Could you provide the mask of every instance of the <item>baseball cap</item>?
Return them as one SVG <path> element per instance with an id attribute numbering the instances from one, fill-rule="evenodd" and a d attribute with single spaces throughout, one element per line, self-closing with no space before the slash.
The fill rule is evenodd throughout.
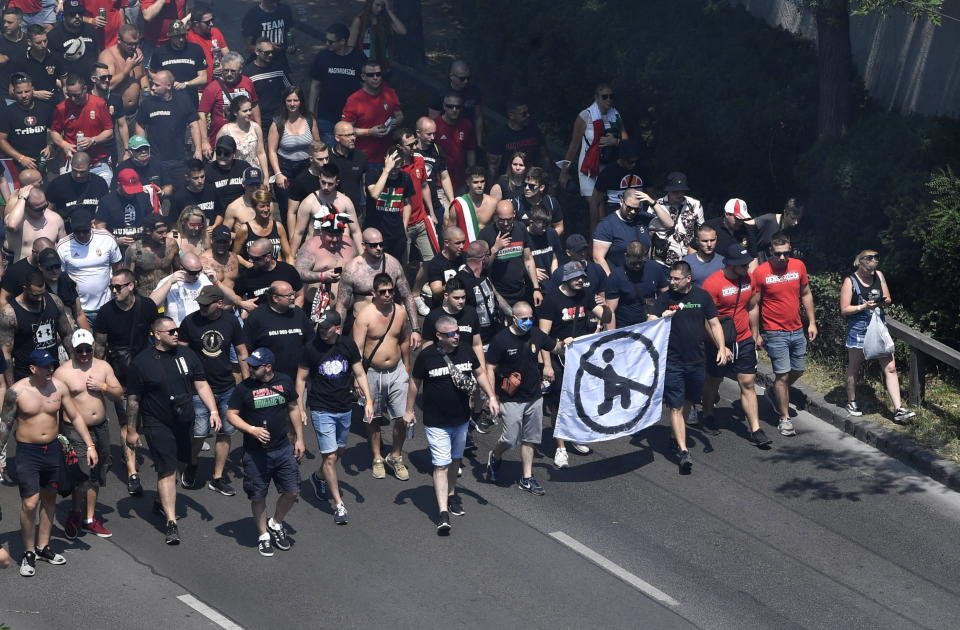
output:
<path id="1" fill-rule="evenodd" d="M 316 323 L 322 328 L 328 329 L 337 326 L 341 325 L 342 321 L 339 314 L 336 310 L 330 309 L 325 311 L 321 318 Z"/>
<path id="2" fill-rule="evenodd" d="M 258 367 L 267 364 L 273 364 L 275 360 L 273 352 L 266 348 L 258 348 L 251 353 L 246 360 L 246 361 L 250 367 Z"/>
<path id="3" fill-rule="evenodd" d="M 170 37 L 186 35 L 188 30 L 187 26 L 184 21 L 176 20 L 169 25 L 167 32 L 167 36 Z"/>
<path id="4" fill-rule="evenodd" d="M 42 268 L 55 264 L 59 266 L 62 262 L 60 257 L 54 248 L 50 247 L 43 250 L 38 253 L 37 258 L 38 265 Z"/>
<path id="5" fill-rule="evenodd" d="M 753 260 L 753 256 L 749 253 L 747 249 L 737 243 L 731 243 L 725 252 L 724 259 L 724 264 L 728 266 L 734 266 L 747 265 Z"/>
<path id="6" fill-rule="evenodd" d="M 254 185 L 254 184 L 259 185 L 263 183 L 263 175 L 261 169 L 251 166 L 244 170 L 243 175 L 243 186 Z"/>
<path id="7" fill-rule="evenodd" d="M 681 172 L 671 172 L 667 177 L 667 178 L 664 190 L 668 192 L 689 191 L 687 176 Z"/>
<path id="8" fill-rule="evenodd" d="M 617 155 L 619 159 L 632 159 L 639 158 L 640 155 L 639 146 L 634 140 L 622 140 L 617 147 Z"/>
<path id="9" fill-rule="evenodd" d="M 566 249 L 577 252 L 581 252 L 588 248 L 588 243 L 584 236 L 575 233 L 569 235 L 566 240 Z"/>
<path id="10" fill-rule="evenodd" d="M 225 241 L 230 242 L 233 238 L 231 231 L 225 226 L 221 224 L 214 228 L 212 232 L 212 241 Z"/>
<path id="11" fill-rule="evenodd" d="M 47 350 L 37 349 L 31 352 L 29 356 L 29 364 L 41 367 L 46 367 L 56 362 L 53 356 Z"/>
<path id="12" fill-rule="evenodd" d="M 217 139 L 216 143 L 215 148 L 220 148 L 227 149 L 233 152 L 235 152 L 237 149 L 236 141 L 232 137 L 228 135 L 224 135 Z"/>
<path id="13" fill-rule="evenodd" d="M 562 269 L 563 273 L 563 283 L 580 277 L 586 276 L 585 267 L 583 263 L 575 261 L 570 261 L 563 265 Z"/>
<path id="14" fill-rule="evenodd" d="M 224 299 L 224 295 L 223 291 L 219 286 L 211 285 L 207 285 L 202 288 L 196 298 L 196 302 L 200 305 L 205 306 Z"/>
<path id="15" fill-rule="evenodd" d="M 145 147 L 150 147 L 151 145 L 147 138 L 138 134 L 131 137 L 128 142 L 128 148 L 132 150 L 136 150 Z"/>
<path id="16" fill-rule="evenodd" d="M 139 175 L 136 170 L 129 168 L 125 168 L 120 170 L 117 176 L 119 188 L 127 195 L 134 195 L 143 192 L 143 187 Z"/>
<path id="17" fill-rule="evenodd" d="M 84 344 L 93 346 L 94 342 L 94 337 L 92 333 L 86 329 L 80 328 L 73 333 L 71 340 L 73 347 L 77 347 Z"/>
<path id="18" fill-rule="evenodd" d="M 735 216 L 735 218 L 742 220 L 747 220 L 751 219 L 751 215 L 749 214 L 746 202 L 738 198 L 732 198 L 726 202 L 724 209 L 726 214 L 730 214 Z"/>
<path id="19" fill-rule="evenodd" d="M 79 0 L 67 0 L 63 6 L 63 12 L 65 15 L 80 14 L 84 14 L 84 8 L 83 3 Z"/>

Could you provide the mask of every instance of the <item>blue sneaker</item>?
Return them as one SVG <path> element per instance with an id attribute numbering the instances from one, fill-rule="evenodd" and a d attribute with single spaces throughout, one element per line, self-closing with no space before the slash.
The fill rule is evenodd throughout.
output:
<path id="1" fill-rule="evenodd" d="M 537 496 L 544 496 L 545 491 L 541 484 L 532 476 L 528 478 L 521 478 L 518 485 L 521 489 Z"/>
<path id="2" fill-rule="evenodd" d="M 490 483 L 496 483 L 500 467 L 502 463 L 502 459 L 495 458 L 491 449 L 488 454 L 487 462 L 485 472 L 485 480 Z"/>

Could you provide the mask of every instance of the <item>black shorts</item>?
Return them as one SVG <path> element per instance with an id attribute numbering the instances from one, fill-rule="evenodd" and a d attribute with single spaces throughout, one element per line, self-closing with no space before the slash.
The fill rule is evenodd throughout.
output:
<path id="1" fill-rule="evenodd" d="M 693 364 L 673 363 L 668 361 L 666 367 L 664 378 L 663 401 L 666 406 L 671 409 L 681 409 L 685 401 L 695 404 L 700 404 L 705 377 L 705 369 L 702 363 Z"/>
<path id="2" fill-rule="evenodd" d="M 716 378 L 722 378 L 730 374 L 757 374 L 757 354 L 754 339 L 751 337 L 745 340 L 736 342 L 732 349 L 734 357 L 733 361 L 722 366 L 717 365 L 715 360 L 706 360 L 707 375 Z M 708 340 L 705 344 L 705 357 L 715 357 L 717 350 Z"/>
<path id="3" fill-rule="evenodd" d="M 106 473 L 110 467 L 110 439 L 107 421 L 105 420 L 99 424 L 88 428 L 98 456 L 98 464 L 91 469 L 88 465 L 86 457 L 87 448 L 85 443 L 72 424 L 63 423 L 64 434 L 68 439 L 78 455 L 80 468 L 84 474 L 88 475 L 88 480 L 78 484 L 77 489 L 82 490 L 95 489 L 106 485 Z"/>
<path id="4" fill-rule="evenodd" d="M 16 455 L 16 467 L 20 494 L 21 498 L 27 498 L 35 495 L 42 489 L 56 490 L 59 479 L 63 456 L 60 444 L 56 439 L 46 444 L 38 444 L 17 442 Z"/>
<path id="5" fill-rule="evenodd" d="M 145 420 L 142 431 L 147 440 L 148 447 L 155 469 L 160 476 L 177 471 L 178 463 L 189 464 L 191 459 L 192 445 L 192 424 L 184 424 L 170 425 L 151 419 L 149 422 Z"/>
<path id="6" fill-rule="evenodd" d="M 242 460 L 244 472 L 243 487 L 250 501 L 259 501 L 266 498 L 270 482 L 273 481 L 278 492 L 282 494 L 298 493 L 300 488 L 301 480 L 298 463 L 294 457 L 292 443 L 273 450 L 255 449 L 245 449 Z"/>

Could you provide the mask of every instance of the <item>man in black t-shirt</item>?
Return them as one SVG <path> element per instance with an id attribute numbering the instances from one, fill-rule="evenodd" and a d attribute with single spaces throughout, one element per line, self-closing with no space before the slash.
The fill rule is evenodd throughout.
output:
<path id="1" fill-rule="evenodd" d="M 519 101 L 511 101 L 506 104 L 507 124 L 498 132 L 493 134 L 487 146 L 488 156 L 488 171 L 489 181 L 496 181 L 505 170 L 503 163 L 503 156 L 508 157 L 517 151 L 523 151 L 527 156 L 527 167 L 540 166 L 546 169 L 549 167 L 549 159 L 543 134 L 535 123 L 531 121 L 529 108 L 526 103 Z"/>
<path id="2" fill-rule="evenodd" d="M 228 416 L 231 423 L 244 433 L 244 489 L 250 501 L 259 534 L 258 548 L 261 555 L 272 556 L 274 546 L 285 551 L 290 549 L 292 542 L 288 537 L 283 520 L 297 500 L 300 484 L 299 462 L 305 453 L 302 431 L 301 413 L 292 379 L 285 374 L 273 371 L 275 357 L 268 348 L 256 348 L 246 360 L 251 376 L 237 385 L 229 402 Z M 279 494 L 273 517 L 266 518 L 266 496 L 272 480 Z M 290 444 L 288 436 L 292 432 L 295 437 L 294 444 Z"/>
<path id="3" fill-rule="evenodd" d="M 11 75 L 21 72 L 26 74 L 32 78 L 37 97 L 52 103 L 56 101 L 59 88 L 57 81 L 66 74 L 62 66 L 62 60 L 48 49 L 48 36 L 46 31 L 41 25 L 32 25 L 27 29 L 28 45 L 26 54 L 11 59 Z"/>
<path id="4" fill-rule="evenodd" d="M 406 232 L 412 210 L 411 201 L 414 195 L 414 184 L 410 176 L 401 170 L 402 160 L 399 149 L 393 148 L 386 153 L 384 165 L 372 164 L 368 167 L 367 177 L 369 200 L 364 220 L 364 228 L 378 228 L 384 238 L 384 251 L 393 256 L 403 264 L 407 261 L 408 245 Z"/>
<path id="5" fill-rule="evenodd" d="M 683 260 L 671 264 L 669 275 L 670 289 L 659 296 L 653 306 L 648 321 L 663 317 L 672 317 L 672 323 L 668 343 L 666 370 L 664 375 L 663 402 L 669 408 L 673 436 L 678 453 L 680 473 L 688 474 L 692 467 L 692 461 L 686 446 L 686 427 L 685 420 L 692 406 L 700 403 L 705 377 L 705 367 L 704 336 L 709 335 L 718 350 L 716 356 L 708 359 L 719 365 L 727 363 L 732 357 L 731 350 L 725 346 L 723 330 L 719 322 L 718 311 L 712 298 L 707 292 L 693 284 L 690 265 Z M 716 429 L 711 420 L 709 426 L 704 419 L 703 428 L 716 435 Z"/>
<path id="6" fill-rule="evenodd" d="M 353 202 L 359 216 L 362 221 L 366 200 L 364 185 L 368 164 L 367 157 L 362 150 L 356 147 L 356 132 L 353 124 L 347 121 L 340 121 L 334 125 L 333 130 L 335 142 L 331 147 L 329 157 L 331 162 L 339 168 L 339 190 Z"/>
<path id="7" fill-rule="evenodd" d="M 422 391 L 422 418 L 434 468 L 433 473 L 434 487 L 439 509 L 438 534 L 445 535 L 450 531 L 449 515 L 464 515 L 461 498 L 455 494 L 458 465 L 450 465 L 462 459 L 471 407 L 469 389 L 479 388 L 488 398 L 488 409 L 495 418 L 499 413 L 499 406 L 481 363 L 470 347 L 461 344 L 457 322 L 452 317 L 443 316 L 438 319 L 433 344 L 421 351 L 415 360 L 410 379 L 404 420 L 410 428 L 415 422 L 414 406 L 418 398 L 417 394 Z M 471 376 L 475 383 L 470 387 Z"/>
<path id="8" fill-rule="evenodd" d="M 482 364 L 483 360 L 483 349 L 480 336 L 480 326 L 476 310 L 471 306 L 467 304 L 467 294 L 461 279 L 455 276 L 446 282 L 441 305 L 431 310 L 429 314 L 424 318 L 422 331 L 424 347 L 433 342 L 436 331 L 436 323 L 440 317 L 447 316 L 452 318 L 457 322 L 460 335 L 460 344 L 474 349 L 475 353 Z"/>
<path id="9" fill-rule="evenodd" d="M 63 4 L 63 21 L 56 24 L 48 34 L 48 48 L 59 57 L 64 72 L 76 74 L 85 77 L 90 76 L 94 64 L 97 60 L 98 53 L 97 42 L 97 33 L 94 26 L 83 21 L 84 3 L 80 0 L 66 0 Z"/>
<path id="10" fill-rule="evenodd" d="M 129 140 L 127 147 L 130 157 L 117 164 L 116 172 L 126 169 L 132 169 L 136 171 L 142 184 L 147 185 L 151 184 L 159 187 L 165 196 L 171 194 L 173 181 L 170 177 L 169 172 L 165 171 L 158 159 L 153 159 L 152 147 L 150 142 L 144 135 L 134 134 Z"/>
<path id="11" fill-rule="evenodd" d="M 225 209 L 232 202 L 244 194 L 243 178 L 244 172 L 251 166 L 246 161 L 235 157 L 237 148 L 235 140 L 228 134 L 217 139 L 215 150 L 215 159 L 207 163 L 205 168 L 206 178 L 215 188 L 219 205 Z"/>
<path id="12" fill-rule="evenodd" d="M 54 248 L 55 244 L 52 240 L 45 237 L 39 237 L 33 241 L 30 255 L 18 260 L 7 268 L 0 282 L 0 306 L 11 300 L 22 293 L 24 282 L 29 274 L 34 271 L 39 271 L 40 264 L 38 259 L 40 252 L 50 248 Z"/>
<path id="13" fill-rule="evenodd" d="M 304 397 L 308 376 L 310 387 L 308 402 L 312 421 L 322 459 L 321 467 L 311 475 L 317 497 L 323 499 L 328 497 L 334 501 L 334 521 L 340 525 L 348 523 L 348 514 L 340 492 L 336 464 L 346 450 L 354 405 L 354 382 L 363 394 L 365 423 L 372 422 L 374 415 L 374 403 L 363 367 L 360 351 L 352 338 L 342 335 L 341 318 L 335 310 L 328 310 L 318 323 L 317 336 L 306 347 L 301 357 L 296 379 L 296 390 L 299 398 Z"/>
<path id="14" fill-rule="evenodd" d="M 178 218 L 186 206 L 193 205 L 200 207 L 212 227 L 216 222 L 216 218 L 223 216 L 225 208 L 220 205 L 216 190 L 212 182 L 207 181 L 203 161 L 193 158 L 186 162 L 186 173 L 183 180 L 175 185 L 170 200 L 169 216 Z"/>
<path id="15" fill-rule="evenodd" d="M 123 251 L 142 236 L 142 223 L 145 216 L 154 213 L 151 197 L 146 193 L 137 173 L 132 169 L 122 169 L 117 174 L 117 189 L 109 193 L 101 199 L 99 208 L 94 218 L 94 227 L 111 231 Z"/>
<path id="16" fill-rule="evenodd" d="M 52 121 L 54 108 L 51 104 L 34 97 L 34 81 L 27 75 L 19 74 L 11 77 L 10 86 L 13 91 L 14 103 L 0 110 L 0 149 L 22 168 L 38 169 L 40 159 L 48 159 L 52 156 L 51 145 L 48 140 L 48 131 Z M 7 84 L 0 84 L 0 88 L 6 90 Z"/>
<path id="17" fill-rule="evenodd" d="M 271 123 L 277 115 L 283 105 L 282 101 L 284 90 L 290 86 L 291 82 L 287 74 L 288 66 L 278 55 L 279 48 L 269 40 L 260 37 L 255 43 L 255 58 L 244 66 L 242 73 L 252 81 L 259 100 L 258 101 L 265 139 Z"/>
<path id="18" fill-rule="evenodd" d="M 288 282 L 276 281 L 271 284 L 266 293 L 267 302 L 254 309 L 245 322 L 245 333 L 249 347 L 266 347 L 273 351 L 277 358 L 274 369 L 295 378 L 303 348 L 314 338 L 314 327 L 302 309 L 294 304 L 296 293 Z"/>
<path id="19" fill-rule="evenodd" d="M 449 75 L 449 84 L 433 94 L 428 104 L 428 117 L 435 119 L 443 113 L 443 98 L 448 95 L 455 95 L 460 97 L 462 102 L 461 116 L 468 120 L 473 124 L 477 146 L 483 146 L 484 124 L 483 110 L 481 106 L 482 98 L 482 93 L 475 83 L 471 82 L 472 77 L 469 66 L 462 60 L 456 60 L 451 63 Z"/>
<path id="20" fill-rule="evenodd" d="M 140 352 L 132 361 L 126 386 L 127 400 L 127 428 L 126 445 L 134 450 L 139 439 L 136 422 L 138 413 L 142 413 L 143 430 L 158 475 L 157 488 L 158 501 L 154 502 L 154 511 L 166 515 L 165 542 L 169 545 L 179 545 L 180 539 L 176 518 L 176 474 L 178 462 L 189 465 L 191 449 L 191 432 L 194 419 L 193 394 L 198 395 L 209 412 L 212 426 L 218 430 L 221 422 L 215 398 L 206 380 L 202 365 L 196 354 L 185 346 L 178 344 L 178 329 L 174 321 L 168 317 L 158 317 L 151 326 L 154 337 L 154 345 Z"/>
<path id="21" fill-rule="evenodd" d="M 503 326 L 503 320 L 512 316 L 512 309 L 505 299 L 498 293 L 487 273 L 487 261 L 489 257 L 489 247 L 485 241 L 474 241 L 467 247 L 464 267 L 458 271 L 456 277 L 460 279 L 466 292 L 466 303 L 474 308 L 477 314 L 480 328 L 479 333 L 484 347 L 492 338 Z"/>
<path id="22" fill-rule="evenodd" d="M 2 15 L 2 33 L 0 33 L 0 55 L 6 56 L 6 61 L 0 64 L 0 88 L 6 93 L 12 71 L 13 59 L 17 58 L 22 54 L 26 54 L 28 39 L 22 27 L 23 21 L 23 13 L 15 7 L 7 7 Z"/>
<path id="23" fill-rule="evenodd" d="M 533 476 L 532 465 L 534 450 L 541 442 L 543 415 L 543 402 L 539 364 L 541 359 L 545 365 L 551 360 L 548 354 L 559 348 L 555 340 L 534 326 L 533 311 L 529 304 L 521 301 L 514 305 L 513 319 L 509 327 L 499 332 L 492 340 L 486 353 L 487 373 L 496 390 L 503 420 L 502 431 L 496 447 L 488 453 L 484 479 L 491 483 L 497 483 L 503 454 L 520 443 L 522 468 L 520 487 L 535 495 L 544 495 L 544 490 Z"/>
<path id="24" fill-rule="evenodd" d="M 202 157 L 201 145 L 202 139 L 200 123 L 195 102 L 191 91 L 185 90 L 179 91 L 174 89 L 174 76 L 169 70 L 161 70 L 155 74 L 151 80 L 151 93 L 143 98 L 137 114 L 136 133 L 149 138 L 154 158 L 165 173 L 168 182 L 178 182 L 182 179 L 185 168 L 184 159 L 189 154 L 183 139 L 188 135 L 192 140 L 194 149 L 192 157 L 198 159 Z"/>
<path id="25" fill-rule="evenodd" d="M 252 242 L 248 249 L 248 257 L 252 263 L 252 267 L 242 268 L 234 285 L 234 292 L 243 300 L 256 300 L 262 304 L 265 300 L 263 299 L 272 283 L 279 281 L 287 282 L 296 294 L 294 302 L 298 307 L 303 307 L 303 284 L 299 274 L 291 264 L 274 259 L 274 245 L 268 239 L 262 238 Z"/>
<path id="26" fill-rule="evenodd" d="M 223 290 L 218 286 L 209 285 L 203 287 L 196 299 L 200 309 L 189 315 L 181 322 L 179 340 L 189 346 L 200 358 L 206 377 L 221 413 L 221 427 L 216 433 L 213 476 L 207 485 L 211 489 L 225 496 L 232 496 L 236 494 L 223 470 L 230 451 L 231 436 L 237 431 L 227 420 L 227 405 L 233 393 L 235 383 L 230 350 L 235 349 L 241 375 L 245 378 L 250 377 L 245 361 L 248 355 L 242 326 L 232 311 L 225 311 Z M 181 474 L 181 483 L 184 488 L 191 489 L 196 487 L 197 462 L 204 441 L 211 432 L 210 419 L 199 397 L 194 396 L 195 421 L 193 427 L 193 446 L 190 463 Z"/>
<path id="27" fill-rule="evenodd" d="M 534 307 L 539 307 L 544 298 L 529 243 L 529 236 L 526 229 L 521 222 L 516 219 L 516 210 L 512 201 L 502 199 L 496 206 L 494 221 L 479 232 L 478 239 L 486 242 L 490 247 L 490 255 L 494 258 L 489 267 L 489 274 L 497 291 L 511 304 L 521 300 L 527 300 L 532 291 Z"/>
<path id="28" fill-rule="evenodd" d="M 424 160 L 427 176 L 427 183 L 431 191 L 431 200 L 433 213 L 441 223 L 446 210 L 454 200 L 455 196 L 446 161 L 435 142 L 436 134 L 436 123 L 428 117 L 422 117 L 417 120 L 416 131 L 419 147 L 415 154 Z M 443 197 L 439 196 L 442 191 Z"/>
<path id="29" fill-rule="evenodd" d="M 349 30 L 345 24 L 337 23 L 328 27 L 325 34 L 326 49 L 319 51 L 313 61 L 310 71 L 309 103 L 313 107 L 321 137 L 327 144 L 332 146 L 334 142 L 334 125 L 340 118 L 346 99 L 361 86 L 361 68 L 366 59 L 364 53 L 348 44 Z"/>
<path id="30" fill-rule="evenodd" d="M 57 176 L 46 188 L 47 200 L 64 220 L 65 229 L 68 234 L 72 232 L 71 216 L 78 211 L 85 211 L 91 214 L 96 213 L 100 204 L 100 200 L 110 191 L 107 183 L 100 175 L 90 172 L 91 159 L 86 152 L 75 152 L 71 159 L 71 172 Z"/>
<path id="31" fill-rule="evenodd" d="M 259 4 L 250 8 L 243 16 L 241 24 L 241 32 L 247 52 L 251 54 L 255 51 L 255 42 L 261 38 L 265 38 L 277 46 L 276 58 L 289 70 L 289 63 L 286 53 L 287 45 L 286 34 L 293 28 L 293 15 L 290 7 L 275 0 L 260 0 Z"/>
<path id="32" fill-rule="evenodd" d="M 172 86 L 176 90 L 183 90 L 190 98 L 195 110 L 198 103 L 194 94 L 195 89 L 206 87 L 208 80 L 208 71 L 206 57 L 200 46 L 186 40 L 187 24 L 179 20 L 171 22 L 167 32 L 169 39 L 167 43 L 155 49 L 150 59 L 149 68 L 153 74 L 163 70 L 171 72 L 174 81 Z"/>
<path id="33" fill-rule="evenodd" d="M 323 141 L 314 141 L 309 148 L 309 161 L 307 167 L 291 180 L 287 193 L 287 220 L 286 224 L 289 234 L 295 233 L 297 211 L 301 202 L 314 192 L 319 189 L 320 170 L 330 161 L 330 150 Z"/>
<path id="34" fill-rule="evenodd" d="M 433 304 L 437 304 L 443 296 L 444 286 L 448 280 L 456 276 L 465 263 L 466 259 L 464 252 L 465 234 L 458 226 L 448 226 L 443 231 L 442 236 L 443 242 L 440 254 L 432 259 L 427 265 L 427 278 L 433 298 Z"/>

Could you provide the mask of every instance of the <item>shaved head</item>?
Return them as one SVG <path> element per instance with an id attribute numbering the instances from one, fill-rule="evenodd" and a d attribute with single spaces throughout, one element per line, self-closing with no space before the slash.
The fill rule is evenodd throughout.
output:
<path id="1" fill-rule="evenodd" d="M 40 252 L 48 248 L 53 248 L 55 244 L 51 239 L 44 237 L 40 237 L 34 240 L 32 248 L 32 253 L 34 257 Z"/>
<path id="2" fill-rule="evenodd" d="M 497 218 L 509 219 L 515 216 L 516 212 L 515 206 L 511 200 L 502 200 L 497 203 L 495 211 Z"/>
<path id="3" fill-rule="evenodd" d="M 200 258 L 196 254 L 190 253 L 186 253 L 181 258 L 181 267 L 186 270 L 191 271 L 195 271 L 202 268 L 202 264 Z"/>
<path id="4" fill-rule="evenodd" d="M 450 74 L 465 75 L 469 75 L 470 69 L 466 62 L 462 60 L 456 60 L 451 64 L 450 69 Z"/>
<path id="5" fill-rule="evenodd" d="M 533 310 L 530 304 L 524 301 L 517 301 L 512 308 L 514 316 L 521 318 L 528 318 L 533 316 Z"/>
<path id="6" fill-rule="evenodd" d="M 89 167 L 91 163 L 91 159 L 88 153 L 82 151 L 78 151 L 72 156 L 70 163 L 72 168 L 77 169 L 83 169 Z"/>
<path id="7" fill-rule="evenodd" d="M 168 70 L 161 70 L 154 74 L 154 80 L 161 82 L 168 86 L 173 85 L 175 80 L 173 74 Z"/>
<path id="8" fill-rule="evenodd" d="M 362 233 L 362 237 L 365 242 L 379 242 L 383 240 L 382 233 L 376 228 L 366 228 Z"/>
<path id="9" fill-rule="evenodd" d="M 31 210 L 35 210 L 38 207 L 43 206 L 46 202 L 46 197 L 43 190 L 35 187 L 31 189 L 26 198 L 27 205 Z"/>
<path id="10" fill-rule="evenodd" d="M 254 241 L 249 246 L 248 251 L 251 256 L 264 256 L 273 251 L 273 243 L 269 240 L 265 238 L 261 238 Z"/>
<path id="11" fill-rule="evenodd" d="M 436 124 L 433 120 L 425 116 L 418 119 L 416 125 L 417 131 L 422 132 L 436 132 Z"/>
<path id="12" fill-rule="evenodd" d="M 345 135 L 354 132 L 354 127 L 352 123 L 347 121 L 340 121 L 335 124 L 334 129 L 334 133 L 340 135 Z"/>
<path id="13" fill-rule="evenodd" d="M 18 177 L 18 181 L 21 187 L 36 184 L 42 180 L 42 175 L 39 170 L 33 169 L 26 169 L 21 171 Z"/>
<path id="14" fill-rule="evenodd" d="M 452 241 L 457 240 L 461 238 L 465 238 L 465 234 L 463 230 L 456 226 L 449 226 L 444 229 L 442 237 L 444 241 Z"/>

